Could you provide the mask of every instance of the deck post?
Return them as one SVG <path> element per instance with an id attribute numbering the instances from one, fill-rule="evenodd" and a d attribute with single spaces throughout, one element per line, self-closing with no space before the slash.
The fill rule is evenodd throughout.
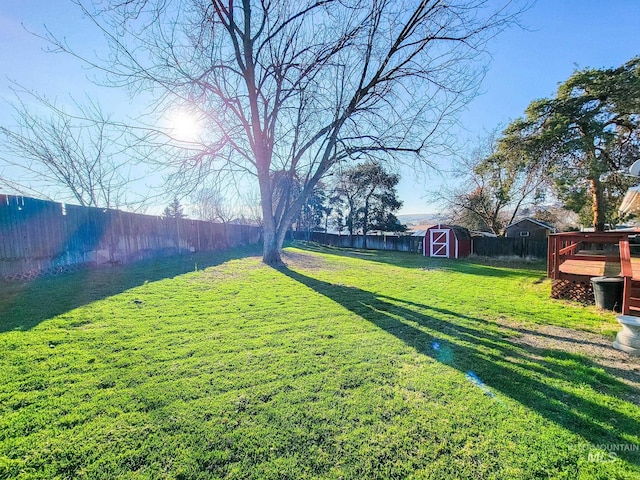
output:
<path id="1" fill-rule="evenodd" d="M 626 277 L 625 275 L 624 279 L 623 290 L 623 294 L 622 315 L 630 315 L 630 310 L 631 284 L 631 277 Z"/>
<path id="2" fill-rule="evenodd" d="M 628 315 L 630 311 L 630 305 L 632 285 L 632 279 L 633 275 L 631 263 L 630 248 L 628 236 L 620 239 L 619 244 L 619 249 L 621 268 L 621 274 L 624 278 L 623 299 L 622 311 L 623 315 Z"/>
<path id="3" fill-rule="evenodd" d="M 547 277 L 553 278 L 552 276 L 554 256 L 556 250 L 555 248 L 555 244 L 557 241 L 556 237 L 548 237 L 548 241 L 547 264 Z"/>
<path id="4" fill-rule="evenodd" d="M 559 278 L 560 259 L 559 256 L 559 247 L 558 243 L 560 243 L 558 238 L 555 239 L 554 252 L 554 260 L 553 265 L 554 269 L 553 274 L 553 278 L 555 279 Z"/>

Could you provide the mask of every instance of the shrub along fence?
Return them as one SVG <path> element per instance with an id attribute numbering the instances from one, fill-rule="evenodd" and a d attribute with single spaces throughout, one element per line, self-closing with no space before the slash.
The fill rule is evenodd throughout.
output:
<path id="1" fill-rule="evenodd" d="M 0 278 L 8 280 L 31 278 L 43 274 L 69 271 L 81 265 L 105 265 L 131 262 L 143 259 L 182 253 L 220 250 L 234 246 L 256 243 L 262 239 L 259 227 L 240 225 L 222 224 L 186 219 L 179 219 L 129 213 L 115 210 L 76 206 L 12 195 L 0 195 Z"/>
<path id="2" fill-rule="evenodd" d="M 418 253 L 422 254 L 423 237 L 404 235 L 400 236 L 380 235 L 367 235 L 365 245 L 365 237 L 361 235 L 350 236 L 346 235 L 327 234 L 320 232 L 292 232 L 292 237 L 299 240 L 309 240 L 324 245 L 349 248 L 364 248 L 380 250 L 393 250 Z M 509 256 L 547 258 L 547 239 L 491 237 L 472 237 L 472 253 L 482 256 Z"/>

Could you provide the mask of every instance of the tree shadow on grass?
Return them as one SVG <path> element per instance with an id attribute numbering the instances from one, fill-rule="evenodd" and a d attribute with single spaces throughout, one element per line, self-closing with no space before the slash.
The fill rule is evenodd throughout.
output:
<path id="1" fill-rule="evenodd" d="M 15 330 L 29 330 L 45 320 L 98 300 L 112 296 L 141 285 L 218 265 L 230 260 L 258 254 L 259 246 L 244 246 L 223 251 L 174 256 L 140 261 L 133 264 L 109 267 L 87 267 L 76 272 L 55 276 L 44 276 L 28 282 L 0 282 L 0 333 Z"/>
<path id="2" fill-rule="evenodd" d="M 480 378 L 486 386 L 511 398 L 583 438 L 592 445 L 631 445 L 630 438 L 636 445 L 640 443 L 640 408 L 630 405 L 631 413 L 621 412 L 620 408 L 607 406 L 618 403 L 619 394 L 629 393 L 633 388 L 610 375 L 602 372 L 599 367 L 584 356 L 558 351 L 514 344 L 507 339 L 512 333 L 508 327 L 498 327 L 487 321 L 441 308 L 435 308 L 378 295 L 361 289 L 331 284 L 283 267 L 282 273 L 334 301 L 402 341 L 419 352 L 467 374 L 468 379 Z M 640 451 L 628 449 L 615 452 L 619 457 L 636 464 L 640 464 Z M 577 372 L 576 365 L 582 367 Z"/>
<path id="3" fill-rule="evenodd" d="M 640 389 L 634 388 L 618 379 L 625 378 L 636 384 L 640 384 L 640 375 L 630 370 L 624 370 L 608 365 L 597 364 L 584 356 L 571 353 L 561 349 L 539 348 L 529 345 L 519 345 L 534 356 L 544 355 L 561 361 L 566 360 L 579 362 L 587 372 L 589 376 L 601 376 L 599 369 L 604 370 L 610 374 L 606 379 L 605 383 L 631 389 L 631 394 L 640 399 Z M 501 327 L 507 337 L 514 337 L 521 334 L 547 338 L 558 343 L 563 343 L 587 345 L 598 348 L 606 347 L 611 349 L 611 340 L 609 339 L 599 342 L 573 338 L 567 335 L 556 335 L 526 328 L 519 325 L 511 325 Z M 378 298 L 387 299 L 392 302 L 399 302 L 411 308 L 433 311 L 442 315 L 452 315 L 457 319 L 466 319 L 478 323 L 484 323 L 486 328 L 496 328 L 498 324 L 485 320 L 471 317 L 458 313 L 453 313 L 448 310 L 430 306 L 424 304 L 395 298 L 380 294 L 376 294 Z M 612 358 L 616 358 L 618 351 L 612 351 Z M 556 375 L 557 371 L 551 371 L 550 375 Z M 504 353 L 510 353 L 511 349 Z M 574 369 L 574 373 L 579 374 Z"/>
<path id="4" fill-rule="evenodd" d="M 296 241 L 290 245 L 303 250 L 340 256 L 354 258 L 361 260 L 387 264 L 399 267 L 432 270 L 443 270 L 487 277 L 532 277 L 532 270 L 540 274 L 540 280 L 546 279 L 546 265 L 543 260 L 531 263 L 526 263 L 527 268 L 523 269 L 524 262 L 502 261 L 495 259 L 478 258 L 450 259 L 425 257 L 418 253 L 394 251 L 372 250 L 326 246 L 309 242 Z"/>

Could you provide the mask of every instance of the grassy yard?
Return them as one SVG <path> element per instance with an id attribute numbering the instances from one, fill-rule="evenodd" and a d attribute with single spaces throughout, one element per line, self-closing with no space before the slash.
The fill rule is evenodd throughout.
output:
<path id="1" fill-rule="evenodd" d="M 262 265 L 255 250 L 239 250 L 217 255 L 199 255 L 84 272 L 19 285 L 4 284 L 0 296 L 0 478 L 104 478 L 193 479 L 224 478 L 439 479 L 640 478 L 640 406 L 634 403 L 640 393 L 613 369 L 606 369 L 587 356 L 551 348 L 534 347 L 517 341 L 526 332 L 535 332 L 542 325 L 555 325 L 612 336 L 617 329 L 614 315 L 549 299 L 549 285 L 542 267 L 468 261 L 435 261 L 412 254 L 332 250 L 299 244 L 285 253 L 288 267 L 278 270 Z"/>

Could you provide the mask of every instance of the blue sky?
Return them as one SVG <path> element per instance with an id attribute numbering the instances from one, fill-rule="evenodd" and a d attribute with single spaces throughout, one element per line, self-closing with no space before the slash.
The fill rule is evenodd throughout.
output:
<path id="1" fill-rule="evenodd" d="M 494 39 L 489 46 L 492 62 L 482 85 L 482 94 L 472 101 L 460 117 L 461 129 L 457 134 L 461 150 L 483 134 L 520 116 L 532 100 L 553 95 L 559 83 L 566 79 L 576 68 L 617 66 L 640 54 L 640 0 L 538 0 L 522 17 L 523 29 L 514 27 Z M 77 8 L 66 0 L 3 0 L 0 4 L 0 98 L 11 98 L 10 79 L 59 101 L 67 102 L 70 93 L 80 99 L 86 94 L 99 98 L 106 110 L 122 111 L 130 102 L 125 94 L 94 86 L 87 78 L 88 72 L 74 59 L 63 55 L 44 52 L 45 42 L 27 33 L 23 27 L 41 33 L 45 24 L 52 30 L 63 35 L 74 45 L 83 45 L 87 52 L 100 51 L 100 42 L 87 20 L 82 18 Z M 401 213 L 439 212 L 440 207 L 427 201 L 429 194 L 437 190 L 443 182 L 451 182 L 447 161 L 442 161 L 440 174 L 432 173 L 426 177 L 405 169 L 400 187 L 400 195 L 405 204 Z M 0 124 L 10 123 L 4 104 L 0 109 Z"/>
<path id="2" fill-rule="evenodd" d="M 482 85 L 482 94 L 474 99 L 460 118 L 463 129 L 459 132 L 460 148 L 499 126 L 503 126 L 521 115 L 532 100 L 554 95 L 559 83 L 567 79 L 575 69 L 612 67 L 619 66 L 640 53 L 640 0 L 539 0 L 522 17 L 522 23 L 525 29 L 513 28 L 501 34 L 490 43 L 489 50 L 492 55 L 492 61 Z M 402 196 L 405 203 L 402 213 L 439 212 L 439 206 L 427 202 L 424 195 L 438 190 L 443 181 L 440 176 L 431 174 L 430 178 L 413 180 L 411 175 L 405 173 L 401 187 Z M 444 181 L 450 183 L 454 181 L 444 173 Z"/>

